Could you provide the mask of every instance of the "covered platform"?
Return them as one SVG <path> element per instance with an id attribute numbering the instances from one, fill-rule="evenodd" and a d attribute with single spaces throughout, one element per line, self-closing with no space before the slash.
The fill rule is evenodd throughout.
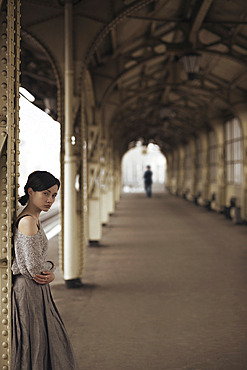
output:
<path id="1" fill-rule="evenodd" d="M 82 370 L 208 370 L 246 370 L 247 366 L 247 283 L 247 249 L 246 244 L 247 228 L 245 224 L 235 225 L 223 215 L 165 193 L 155 193 L 151 199 L 146 198 L 145 194 L 123 194 L 114 214 L 110 218 L 109 224 L 103 228 L 103 236 L 99 245 L 86 247 L 86 266 L 82 289 L 66 289 L 62 276 L 58 270 L 56 279 L 52 285 L 52 291 L 58 307 L 66 325 Z M 50 240 L 51 245 L 50 254 L 57 262 L 58 236 Z"/>
<path id="2" fill-rule="evenodd" d="M 13 240 L 13 225 L 18 213 L 18 198 L 23 194 L 20 182 L 22 165 L 35 157 L 35 170 L 48 170 L 46 163 L 55 163 L 49 153 L 50 145 L 40 137 L 40 129 L 30 120 L 44 151 L 44 169 L 36 162 L 36 148 L 25 152 L 20 120 L 19 95 L 28 92 L 25 97 L 59 123 L 60 154 L 56 161 L 60 174 L 60 236 L 53 239 L 51 252 L 59 263 L 61 271 L 52 287 L 58 305 L 70 334 L 82 369 L 105 370 L 137 369 L 236 370 L 247 369 L 246 338 L 246 309 L 247 159 L 247 5 L 245 0 L 0 0 L 0 86 L 1 90 L 0 109 L 0 286 L 0 369 L 11 370 L 11 303 Z M 144 194 L 121 194 L 125 184 L 122 168 L 123 156 L 140 143 L 142 147 L 142 154 L 146 156 L 149 145 L 156 145 L 167 162 L 165 180 L 169 194 L 158 193 L 151 199 L 146 199 Z M 144 170 L 138 161 L 132 171 L 143 176 Z M 52 122 L 45 135 L 53 135 Z"/>

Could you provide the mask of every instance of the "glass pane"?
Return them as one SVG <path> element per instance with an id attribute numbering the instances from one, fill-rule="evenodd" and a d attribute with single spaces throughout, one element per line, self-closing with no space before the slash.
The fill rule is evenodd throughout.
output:
<path id="1" fill-rule="evenodd" d="M 239 183 L 240 176 L 239 165 L 237 164 L 235 164 L 234 169 L 234 181 L 235 183 Z"/>
<path id="2" fill-rule="evenodd" d="M 226 167 L 226 171 L 227 173 L 226 174 L 227 182 L 230 182 L 231 180 L 231 173 L 230 175 L 231 166 L 228 164 Z"/>
<path id="3" fill-rule="evenodd" d="M 231 144 L 227 143 L 229 144 L 226 144 L 226 161 L 230 161 L 231 159 Z"/>
<path id="4" fill-rule="evenodd" d="M 242 181 L 242 164 L 235 164 L 234 167 L 234 182 L 237 183 L 241 183 Z"/>
<path id="5" fill-rule="evenodd" d="M 240 138 L 241 136 L 241 130 L 240 123 L 238 119 L 234 119 L 233 122 L 233 137 L 236 138 Z"/>
<path id="6" fill-rule="evenodd" d="M 210 167 L 210 181 L 213 181 L 213 167 Z"/>
<path id="7" fill-rule="evenodd" d="M 231 164 L 229 166 L 229 180 L 232 184 L 234 181 L 234 166 L 235 165 Z"/>
<path id="8" fill-rule="evenodd" d="M 238 160 L 239 144 L 239 142 L 234 142 L 233 145 L 233 159 L 234 161 Z"/>
<path id="9" fill-rule="evenodd" d="M 243 155 L 243 143 L 242 138 L 239 142 L 239 160 L 242 161 Z"/>
<path id="10" fill-rule="evenodd" d="M 243 180 L 243 168 L 242 164 L 239 164 L 240 168 L 240 184 L 242 184 Z"/>
<path id="11" fill-rule="evenodd" d="M 231 137 L 230 132 L 230 124 L 229 120 L 226 124 L 225 129 L 226 127 L 226 139 L 227 141 L 230 140 Z"/>
<path id="12" fill-rule="evenodd" d="M 238 136 L 238 123 L 235 119 L 232 121 L 233 129 L 233 138 L 237 138 Z"/>

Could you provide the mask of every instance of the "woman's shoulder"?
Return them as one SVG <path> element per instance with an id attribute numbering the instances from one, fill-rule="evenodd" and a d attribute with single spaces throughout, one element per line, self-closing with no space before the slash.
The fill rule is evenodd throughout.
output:
<path id="1" fill-rule="evenodd" d="M 27 236 L 29 236 L 36 235 L 39 230 L 37 225 L 37 221 L 32 215 L 24 214 L 17 218 L 16 225 L 17 229 L 23 234 Z"/>

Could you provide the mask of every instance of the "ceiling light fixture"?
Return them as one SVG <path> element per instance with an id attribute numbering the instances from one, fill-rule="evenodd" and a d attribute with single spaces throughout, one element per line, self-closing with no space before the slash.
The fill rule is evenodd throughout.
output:
<path id="1" fill-rule="evenodd" d="M 200 63 L 201 55 L 197 53 L 189 53 L 182 56 L 182 62 L 186 73 L 187 73 L 189 81 L 190 80 L 194 80 L 196 76 L 196 75 L 199 71 L 199 67 Z"/>

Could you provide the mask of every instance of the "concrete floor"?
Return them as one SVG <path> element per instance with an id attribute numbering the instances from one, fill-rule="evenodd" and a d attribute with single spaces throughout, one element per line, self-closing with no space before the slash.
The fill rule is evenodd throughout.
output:
<path id="1" fill-rule="evenodd" d="M 86 269 L 83 279 L 84 287 L 76 290 L 66 290 L 60 272 L 52 285 L 52 291 L 59 310 L 64 320 L 82 370 L 225 370 L 247 370 L 247 225 L 234 225 L 221 214 L 210 212 L 203 208 L 167 194 L 155 194 L 150 200 L 143 194 L 124 194 L 108 225 L 103 230 L 103 237 L 100 246 L 88 247 Z M 58 236 L 51 240 L 51 256 L 57 259 Z"/>

